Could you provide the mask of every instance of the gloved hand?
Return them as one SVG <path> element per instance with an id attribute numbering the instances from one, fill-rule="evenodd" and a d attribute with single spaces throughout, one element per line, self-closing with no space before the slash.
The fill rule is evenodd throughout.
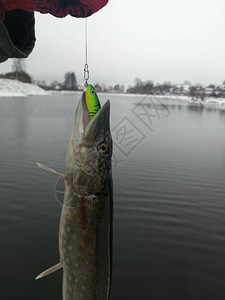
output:
<path id="1" fill-rule="evenodd" d="M 6 11 L 14 9 L 21 9 L 29 11 L 38 11 L 44 13 L 49 13 L 57 17 L 64 17 L 69 14 L 75 17 L 86 17 L 92 15 L 103 7 L 108 3 L 108 0 L 10 0 L 12 1 L 6 0 L 0 0 L 0 15 Z"/>
<path id="2" fill-rule="evenodd" d="M 26 58 L 32 51 L 35 45 L 34 14 L 33 10 L 43 13 L 49 13 L 56 17 L 64 17 L 69 14 L 75 17 L 86 17 L 92 15 L 103 7 L 108 3 L 108 0 L 9 0 L 0 0 L 0 63 L 10 58 Z"/>

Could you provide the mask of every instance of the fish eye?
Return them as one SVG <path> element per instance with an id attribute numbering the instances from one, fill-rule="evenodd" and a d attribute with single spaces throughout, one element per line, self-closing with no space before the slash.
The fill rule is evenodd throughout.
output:
<path id="1" fill-rule="evenodd" d="M 98 151 L 103 154 L 106 154 L 107 153 L 109 149 L 108 150 L 108 145 L 105 143 L 100 143 L 98 146 Z"/>
<path id="2" fill-rule="evenodd" d="M 94 94 L 95 93 L 94 90 L 91 90 L 91 94 Z"/>

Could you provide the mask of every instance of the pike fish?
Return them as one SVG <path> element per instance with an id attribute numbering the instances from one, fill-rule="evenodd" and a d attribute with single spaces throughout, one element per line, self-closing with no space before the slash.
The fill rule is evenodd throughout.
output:
<path id="1" fill-rule="evenodd" d="M 110 104 L 109 100 L 101 107 L 96 93 L 93 86 L 89 85 L 79 101 L 75 114 L 75 122 L 71 137 L 68 146 L 66 157 L 66 175 L 62 174 L 52 169 L 40 164 L 38 166 L 64 179 L 65 183 L 65 189 L 64 200 L 61 215 L 59 233 L 59 244 L 60 262 L 37 276 L 36 279 L 43 277 L 63 267 L 63 300 L 108 300 L 110 295 L 110 290 L 112 266 L 112 229 L 113 209 L 111 164 L 112 148 L 112 141 L 109 122 L 110 112 Z"/>

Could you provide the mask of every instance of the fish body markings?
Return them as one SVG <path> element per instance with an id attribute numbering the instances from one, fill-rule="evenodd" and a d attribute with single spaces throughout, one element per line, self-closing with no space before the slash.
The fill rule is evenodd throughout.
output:
<path id="1" fill-rule="evenodd" d="M 59 246 L 61 259 L 60 261 L 63 266 L 63 291 L 64 299 L 72 300 L 83 299 L 89 300 L 98 299 L 108 299 L 109 295 L 111 268 L 110 237 L 110 228 L 108 220 L 111 218 L 111 209 L 109 196 L 103 195 L 96 196 L 85 201 L 85 209 L 80 197 L 74 195 L 73 199 L 74 207 L 63 206 L 60 224 Z"/>

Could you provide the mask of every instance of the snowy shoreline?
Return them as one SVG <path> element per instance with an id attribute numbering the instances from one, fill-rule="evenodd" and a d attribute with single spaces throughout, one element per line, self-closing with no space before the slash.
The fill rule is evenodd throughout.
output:
<path id="1" fill-rule="evenodd" d="M 207 97 L 202 101 L 199 99 L 191 99 L 191 97 L 187 96 L 179 95 L 181 96 L 171 95 L 154 95 L 153 97 L 157 99 L 170 100 L 174 100 L 186 102 L 190 104 L 199 105 L 206 105 L 211 104 L 224 105 L 225 107 L 225 98 L 219 98 Z"/>
<path id="2" fill-rule="evenodd" d="M 6 79 L 0 79 L 0 97 L 25 97 L 31 95 L 49 95 L 50 93 L 37 86 L 33 84 L 20 82 L 16 80 Z"/>
<path id="3" fill-rule="evenodd" d="M 31 95 L 36 95 L 43 96 L 50 95 L 54 93 L 69 93 L 74 94 L 81 93 L 76 91 L 72 92 L 68 91 L 46 91 L 34 84 L 20 82 L 15 80 L 5 79 L 0 79 L 0 97 L 25 97 Z M 213 98 L 209 97 L 204 99 L 204 101 L 198 100 L 192 100 L 189 96 L 161 95 L 155 95 L 133 94 L 126 94 L 106 93 L 113 96 L 121 96 L 141 98 L 150 97 L 161 100 L 172 100 L 183 101 L 191 104 L 204 105 L 221 105 L 225 106 L 225 98 Z M 98 93 L 101 94 L 103 93 Z"/>

